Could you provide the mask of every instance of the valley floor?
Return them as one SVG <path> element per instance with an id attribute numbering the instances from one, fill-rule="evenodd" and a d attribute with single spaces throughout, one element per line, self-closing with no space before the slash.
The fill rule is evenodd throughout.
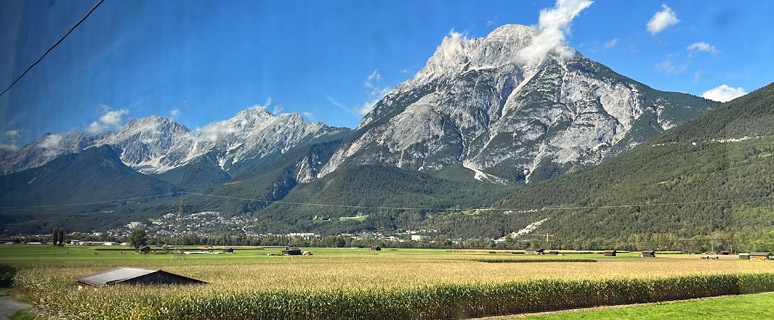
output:
<path id="1" fill-rule="evenodd" d="M 371 252 L 368 248 L 302 248 L 315 254 L 311 256 L 278 256 L 284 248 L 274 247 L 235 248 L 235 254 L 190 254 L 179 260 L 170 254 L 137 254 L 129 248 L 118 249 L 80 246 L 70 247 L 0 245 L 0 264 L 10 264 L 18 269 L 15 284 L 16 290 L 32 298 L 40 308 L 67 316 L 81 318 L 189 318 L 194 311 L 202 318 L 215 314 L 246 316 L 288 315 L 312 318 L 332 318 L 358 315 L 363 318 L 378 318 L 382 309 L 390 311 L 401 310 L 404 318 L 424 314 L 434 317 L 471 315 L 477 316 L 565 309 L 612 304 L 661 301 L 744 292 L 774 291 L 774 261 L 742 261 L 733 256 L 722 256 L 717 260 L 701 259 L 701 255 L 657 254 L 657 258 L 640 258 L 637 253 L 624 253 L 614 257 L 606 257 L 601 254 L 566 254 L 562 256 L 514 254 L 510 251 L 405 249 L 386 249 Z M 120 266 L 158 269 L 205 281 L 205 286 L 124 286 L 85 290 L 77 290 L 75 278 Z M 189 247 L 186 252 L 200 251 L 203 247 Z M 585 292 L 601 292 L 594 296 Z"/>

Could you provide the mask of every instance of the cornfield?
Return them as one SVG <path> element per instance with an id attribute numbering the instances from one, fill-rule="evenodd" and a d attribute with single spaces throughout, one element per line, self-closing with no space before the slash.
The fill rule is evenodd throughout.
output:
<path id="1" fill-rule="evenodd" d="M 35 283 L 31 278 L 17 277 L 17 285 L 37 299 L 39 305 L 64 317 L 86 319 L 442 319 L 474 317 L 611 305 L 663 301 L 733 294 L 774 291 L 774 273 L 757 274 L 730 274 L 683 276 L 647 279 L 565 280 L 551 280 L 486 284 L 449 284 L 403 289 L 381 290 L 304 290 L 300 291 L 251 289 L 245 290 L 223 291 L 182 286 L 121 286 L 96 290 L 73 290 L 71 282 L 64 278 Z"/>
<path id="2" fill-rule="evenodd" d="M 556 310 L 572 308 L 659 301 L 753 292 L 774 291 L 774 263 L 743 261 L 727 258 L 716 261 L 702 260 L 698 257 L 679 256 L 650 259 L 619 257 L 612 259 L 533 257 L 507 258 L 486 255 L 435 253 L 332 254 L 316 249 L 320 254 L 310 257 L 266 257 L 265 253 L 246 252 L 216 257 L 192 257 L 183 261 L 174 261 L 162 256 L 95 255 L 91 252 L 75 257 L 63 251 L 60 256 L 27 258 L 9 255 L 0 262 L 10 264 L 17 270 L 13 286 L 21 293 L 31 297 L 37 306 L 54 317 L 76 319 L 446 319 Z M 75 278 L 124 265 L 162 270 L 209 282 L 202 286 L 122 286 L 77 290 Z M 482 263 L 499 261 L 514 262 L 528 260 L 542 263 Z"/>

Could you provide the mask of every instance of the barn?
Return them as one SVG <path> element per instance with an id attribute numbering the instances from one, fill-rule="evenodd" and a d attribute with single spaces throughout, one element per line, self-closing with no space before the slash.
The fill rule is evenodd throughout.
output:
<path id="1" fill-rule="evenodd" d="M 292 247 L 286 247 L 282 252 L 283 255 L 302 255 L 302 252 L 300 248 Z"/>
<path id="2" fill-rule="evenodd" d="M 142 246 L 137 249 L 137 252 L 141 254 L 146 254 L 150 253 L 151 249 L 149 246 Z"/>
<path id="3" fill-rule="evenodd" d="M 655 257 L 655 251 L 651 250 L 647 250 L 649 251 L 642 251 L 641 253 L 641 257 Z"/>
<path id="4" fill-rule="evenodd" d="M 544 254 L 544 249 L 540 249 L 530 248 L 525 250 L 525 253 L 530 254 L 536 254 L 540 255 Z"/>
<path id="5" fill-rule="evenodd" d="M 749 259 L 752 260 L 760 260 L 758 261 L 769 260 L 774 259 L 774 255 L 770 252 L 751 252 L 749 255 Z"/>
<path id="6" fill-rule="evenodd" d="M 372 251 L 380 251 L 382 250 L 380 246 L 371 246 L 369 250 Z"/>
<path id="7" fill-rule="evenodd" d="M 227 247 L 223 249 L 223 253 L 234 253 L 234 249 L 229 247 Z"/>
<path id="8" fill-rule="evenodd" d="M 174 274 L 160 270 L 155 270 L 127 267 L 116 268 L 82 277 L 76 279 L 80 287 L 102 287 L 120 284 L 162 284 L 166 285 L 189 284 L 206 284 L 206 282 Z"/>
<path id="9" fill-rule="evenodd" d="M 604 253 L 604 256 L 615 256 L 617 255 L 617 251 L 615 250 L 606 250 L 602 253 Z"/>

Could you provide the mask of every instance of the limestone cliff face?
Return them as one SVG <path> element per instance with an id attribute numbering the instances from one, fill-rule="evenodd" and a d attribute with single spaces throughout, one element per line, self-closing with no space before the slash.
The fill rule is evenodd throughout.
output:
<path id="1" fill-rule="evenodd" d="M 343 166 L 379 163 L 414 170 L 438 170 L 448 165 L 461 164 L 483 176 L 514 182 L 536 181 L 577 168 L 596 164 L 606 158 L 624 151 L 683 121 L 690 119 L 713 107 L 716 103 L 690 95 L 657 91 L 623 76 L 575 52 L 572 58 L 564 58 L 549 52 L 539 64 L 527 65 L 519 62 L 517 52 L 529 44 L 536 31 L 528 26 L 508 25 L 497 29 L 484 38 L 475 39 L 445 38 L 425 67 L 412 78 L 398 86 L 374 107 L 364 118 L 351 140 L 340 147 L 317 176 L 323 176 Z"/>

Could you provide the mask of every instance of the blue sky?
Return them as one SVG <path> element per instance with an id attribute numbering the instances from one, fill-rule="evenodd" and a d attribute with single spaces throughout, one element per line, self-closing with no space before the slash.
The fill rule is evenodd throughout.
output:
<path id="1" fill-rule="evenodd" d="M 362 116 L 358 111 L 419 71 L 450 31 L 465 33 L 468 38 L 484 37 L 498 26 L 509 24 L 537 25 L 541 10 L 554 7 L 555 1 L 106 1 L 88 19 L 0 99 L 0 144 L 21 146 L 47 132 L 59 133 L 71 131 L 96 132 L 112 129 L 130 119 L 154 115 L 168 116 L 193 129 L 214 121 L 228 119 L 243 109 L 260 104 L 275 112 L 298 112 L 307 119 L 337 126 L 356 127 Z M 653 88 L 701 95 L 718 86 L 749 92 L 774 81 L 774 35 L 774 6 L 766 1 L 596 1 L 574 18 L 565 41 L 580 53 Z M 0 85 L 4 88 L 84 15 L 97 0 L 42 1 L 3 0 L 0 4 Z"/>

